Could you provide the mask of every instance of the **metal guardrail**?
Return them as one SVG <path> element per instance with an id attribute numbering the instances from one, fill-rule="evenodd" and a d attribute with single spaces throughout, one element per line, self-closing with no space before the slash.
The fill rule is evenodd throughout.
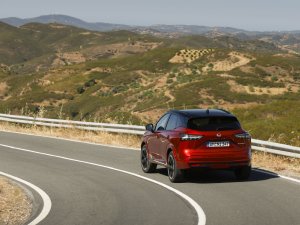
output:
<path id="1" fill-rule="evenodd" d="M 15 123 L 28 124 L 44 126 L 66 128 L 73 128 L 94 131 L 99 131 L 119 133 L 128 134 L 143 135 L 145 131 L 145 126 L 127 125 L 120 124 L 100 123 L 93 122 L 73 121 L 69 120 L 53 119 L 33 117 L 12 115 L 4 114 L 0 114 L 0 121 L 3 121 Z M 280 155 L 297 158 L 300 158 L 300 147 L 296 147 L 288 145 L 254 139 L 252 139 L 252 149 L 255 150 Z"/>
<path id="2" fill-rule="evenodd" d="M 278 155 L 288 156 L 289 157 L 300 158 L 300 148 L 298 147 L 282 144 L 277 143 L 273 142 L 265 141 L 254 139 L 252 139 L 252 149 L 254 150 L 266 152 Z"/>
<path id="3" fill-rule="evenodd" d="M 82 130 L 100 131 L 111 132 L 129 134 L 133 134 L 140 135 L 144 134 L 145 130 L 145 126 L 127 125 L 118 124 L 102 123 L 91 122 L 75 121 L 67 120 L 53 119 L 33 117 L 24 116 L 20 116 L 4 114 L 0 114 L 0 121 L 4 121 L 8 122 L 26 124 L 46 126 L 52 127 L 69 128 L 84 129 Z"/>

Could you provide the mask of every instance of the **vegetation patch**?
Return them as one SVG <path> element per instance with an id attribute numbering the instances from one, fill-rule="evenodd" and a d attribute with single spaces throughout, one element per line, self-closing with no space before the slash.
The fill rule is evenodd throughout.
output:
<path id="1" fill-rule="evenodd" d="M 202 56 L 209 53 L 214 51 L 214 49 L 200 49 L 202 50 L 194 49 L 183 49 L 179 51 L 169 60 L 169 62 L 174 63 L 190 63 L 196 60 Z"/>

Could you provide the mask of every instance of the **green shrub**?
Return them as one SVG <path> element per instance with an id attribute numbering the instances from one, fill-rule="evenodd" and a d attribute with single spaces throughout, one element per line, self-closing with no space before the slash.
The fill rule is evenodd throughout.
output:
<path id="1" fill-rule="evenodd" d="M 168 78 L 174 78 L 175 76 L 175 74 L 174 73 L 170 73 L 168 76 Z"/>
<path id="2" fill-rule="evenodd" d="M 85 82 L 84 86 L 86 87 L 90 87 L 95 85 L 96 83 L 95 79 L 92 79 L 90 80 L 86 82 Z"/>
<path id="3" fill-rule="evenodd" d="M 173 82 L 173 79 L 169 78 L 168 78 L 166 83 L 169 84 Z"/>
<path id="4" fill-rule="evenodd" d="M 300 81 L 300 73 L 294 73 L 293 75 L 293 79 L 298 81 L 299 79 Z"/>
<path id="5" fill-rule="evenodd" d="M 278 80 L 277 76 L 273 75 L 271 79 L 273 82 L 279 81 Z"/>
<path id="6" fill-rule="evenodd" d="M 81 86 L 77 88 L 77 93 L 80 94 L 84 93 L 85 92 L 85 88 Z"/>

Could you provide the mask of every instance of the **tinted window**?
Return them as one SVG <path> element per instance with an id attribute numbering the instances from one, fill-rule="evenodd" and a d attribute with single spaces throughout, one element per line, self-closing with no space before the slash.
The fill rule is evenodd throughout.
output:
<path id="1" fill-rule="evenodd" d="M 171 114 L 167 114 L 163 116 L 157 123 L 155 129 L 155 131 L 160 130 L 165 130 L 166 126 L 166 124 L 170 115 Z"/>
<path id="2" fill-rule="evenodd" d="M 185 127 L 183 128 L 187 127 L 187 118 L 186 117 L 178 116 L 177 125 L 176 123 L 176 128 L 179 127 Z"/>
<path id="3" fill-rule="evenodd" d="M 187 119 L 178 115 L 174 114 L 173 113 L 170 117 L 170 118 L 167 125 L 166 130 L 171 130 L 175 129 L 179 127 L 186 127 Z"/>
<path id="4" fill-rule="evenodd" d="M 166 130 L 172 130 L 176 128 L 177 128 L 177 126 L 178 116 L 174 114 L 173 113 L 170 117 L 170 118 L 167 125 Z"/>
<path id="5" fill-rule="evenodd" d="M 239 123 L 237 119 L 234 117 L 201 117 L 203 118 L 198 118 L 190 119 L 188 123 L 188 128 L 201 131 L 216 131 L 229 130 L 233 130 L 240 129 L 241 128 Z"/>

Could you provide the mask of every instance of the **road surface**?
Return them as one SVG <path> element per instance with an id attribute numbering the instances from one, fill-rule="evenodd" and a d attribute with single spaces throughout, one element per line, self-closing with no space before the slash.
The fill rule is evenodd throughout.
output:
<path id="1" fill-rule="evenodd" d="M 155 174 L 144 174 L 141 170 L 139 160 L 139 151 L 128 149 L 89 144 L 51 138 L 5 132 L 0 132 L 0 171 L 10 174 L 30 182 L 44 190 L 51 197 L 52 205 L 50 213 L 40 224 L 52 225 L 57 224 L 67 225 L 96 224 L 138 224 L 165 224 L 180 225 L 197 224 L 199 219 L 195 208 L 187 201 L 173 192 L 152 182 L 118 171 L 96 165 L 102 165 L 137 174 L 160 182 L 174 188 L 187 195 L 200 205 L 206 215 L 206 224 L 211 225 L 263 225 L 300 225 L 300 184 L 276 176 L 254 171 L 249 181 L 245 182 L 237 182 L 232 172 L 228 171 L 207 171 L 199 174 L 193 173 L 189 176 L 186 183 L 174 184 L 169 182 L 165 169 L 161 168 Z"/>

